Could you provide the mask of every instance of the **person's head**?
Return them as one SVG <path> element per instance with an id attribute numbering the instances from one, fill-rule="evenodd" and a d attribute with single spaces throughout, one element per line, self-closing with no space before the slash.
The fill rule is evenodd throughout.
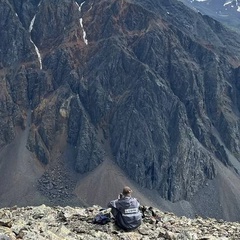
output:
<path id="1" fill-rule="evenodd" d="M 130 196 L 132 192 L 131 188 L 127 186 L 126 185 L 123 189 L 122 194 L 125 196 Z"/>

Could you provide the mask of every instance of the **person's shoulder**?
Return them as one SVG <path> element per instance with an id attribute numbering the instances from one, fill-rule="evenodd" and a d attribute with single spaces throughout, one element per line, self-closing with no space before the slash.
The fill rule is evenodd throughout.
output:
<path id="1" fill-rule="evenodd" d="M 131 197 L 131 200 L 134 201 L 139 202 L 137 198 L 133 197 Z"/>
<path id="2" fill-rule="evenodd" d="M 130 197 L 133 199 L 137 200 L 137 198 L 135 197 Z"/>
<path id="3" fill-rule="evenodd" d="M 108 207 L 112 207 L 111 206 L 115 207 L 117 202 L 118 202 L 119 199 L 114 199 L 116 200 L 113 200 L 108 203 Z"/>

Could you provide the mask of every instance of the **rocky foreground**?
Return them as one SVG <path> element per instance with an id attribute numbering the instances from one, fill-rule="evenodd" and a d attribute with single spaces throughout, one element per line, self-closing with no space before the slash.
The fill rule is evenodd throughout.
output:
<path id="1" fill-rule="evenodd" d="M 61 206 L 51 207 L 42 205 L 34 207 L 20 207 L 4 208 L 0 210 L 0 240 L 13 240 L 17 239 L 36 240 L 50 239 L 52 240 L 97 239 L 101 239 L 105 240 L 109 239 L 136 240 L 160 239 L 179 240 L 211 240 L 240 239 L 240 223 L 234 222 L 226 222 L 222 220 L 210 219 L 204 219 L 198 216 L 194 219 L 190 219 L 185 217 L 179 217 L 167 212 L 162 212 L 157 209 L 147 210 L 143 219 L 143 223 L 137 230 L 130 232 L 125 232 L 120 229 L 114 224 L 114 220 L 104 225 L 93 224 L 92 220 L 102 207 L 96 206 L 87 208 L 71 207 L 59 207 Z"/>

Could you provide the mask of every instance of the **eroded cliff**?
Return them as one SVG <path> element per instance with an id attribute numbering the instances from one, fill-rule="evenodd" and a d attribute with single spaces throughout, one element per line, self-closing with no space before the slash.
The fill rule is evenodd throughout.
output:
<path id="1" fill-rule="evenodd" d="M 199 191 L 212 181 L 220 190 L 225 182 L 227 190 L 230 183 L 222 180 L 228 170 L 230 179 L 235 178 L 233 194 L 236 200 L 231 203 L 239 209 L 240 190 L 238 186 L 240 165 L 239 160 L 240 137 L 239 128 L 240 84 L 239 86 L 240 43 L 239 36 L 211 18 L 195 13 L 177 1 L 154 1 L 150 0 L 118 1 L 75 1 L 71 0 L 37 1 L 25 1 L 3 0 L 0 4 L 0 81 L 1 85 L 0 128 L 0 144 L 4 150 L 16 137 L 27 129 L 28 133 L 27 148 L 33 159 L 37 159 L 43 164 L 39 176 L 52 167 L 59 160 L 71 165 L 78 173 L 83 174 L 93 170 L 107 158 L 117 163 L 132 180 L 140 186 L 157 192 L 160 197 L 174 202 L 193 199 Z M 210 197 L 221 202 L 225 201 L 222 194 Z M 41 190 L 45 182 L 40 180 Z M 54 174 L 50 178 L 54 183 Z M 225 217 L 224 209 L 221 214 Z M 74 184 L 78 181 L 76 176 Z"/>

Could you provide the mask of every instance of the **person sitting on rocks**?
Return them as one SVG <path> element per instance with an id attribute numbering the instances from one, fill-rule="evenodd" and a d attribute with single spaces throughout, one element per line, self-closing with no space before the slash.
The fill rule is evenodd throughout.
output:
<path id="1" fill-rule="evenodd" d="M 142 221 L 142 215 L 139 209 L 140 205 L 137 199 L 132 197 L 131 196 L 132 191 L 129 186 L 125 186 L 122 192 L 116 200 L 112 200 L 108 205 L 108 207 L 112 209 L 111 211 L 115 219 L 116 224 L 121 228 L 127 231 L 133 230 L 140 226 Z"/>

